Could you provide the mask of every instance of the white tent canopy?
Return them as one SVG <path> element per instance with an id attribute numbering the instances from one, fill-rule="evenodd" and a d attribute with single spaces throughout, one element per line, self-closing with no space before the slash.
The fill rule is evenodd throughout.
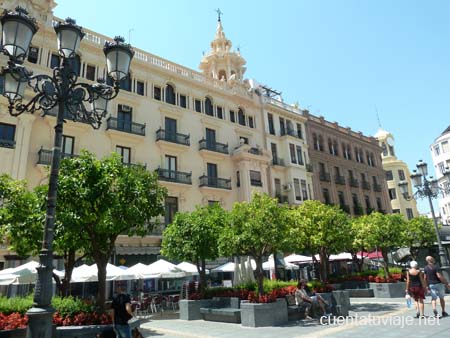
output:
<path id="1" fill-rule="evenodd" d="M 80 266 L 73 269 L 72 275 L 71 282 L 93 282 L 98 281 L 98 268 L 96 264 L 90 265 L 90 266 L 84 264 Z M 137 279 L 140 277 L 134 274 L 128 270 L 130 269 L 124 270 L 112 264 L 108 263 L 106 269 L 106 281 L 119 280 L 130 280 Z"/>
<path id="2" fill-rule="evenodd" d="M 277 262 L 279 262 L 282 267 L 286 270 L 297 270 L 299 269 L 298 265 L 292 264 L 293 263 L 288 263 L 282 258 L 277 258 Z M 274 262 L 273 258 L 265 262 L 263 262 L 263 269 L 265 270 L 269 270 L 274 269 Z"/>
<path id="3" fill-rule="evenodd" d="M 39 265 L 39 263 L 35 261 L 31 261 L 26 263 L 15 268 L 10 268 L 0 271 L 0 285 L 19 284 L 26 284 L 35 283 L 37 278 L 37 269 L 36 269 Z M 54 273 L 61 277 L 63 273 L 57 270 L 53 270 Z"/>
<path id="4" fill-rule="evenodd" d="M 307 256 L 295 254 L 291 254 L 291 255 L 284 257 L 285 262 L 288 263 L 308 263 L 312 261 L 312 257 L 311 256 Z"/>
<path id="5" fill-rule="evenodd" d="M 234 272 L 235 270 L 235 263 L 233 262 L 228 262 L 210 270 L 213 272 Z M 252 259 L 249 261 L 251 262 L 252 270 L 256 270 L 256 262 Z M 246 264 L 248 264 L 247 262 Z"/>
<path id="6" fill-rule="evenodd" d="M 187 262 L 182 262 L 178 264 L 177 263 L 176 267 L 192 275 L 198 275 L 198 273 L 197 266 L 191 263 Z M 209 270 L 207 269 L 205 269 L 206 274 L 209 274 Z"/>
<path id="7" fill-rule="evenodd" d="M 151 278 L 177 278 L 186 277 L 187 273 L 173 264 L 163 259 L 161 259 L 147 266 L 142 272 L 142 276 L 144 279 Z"/>

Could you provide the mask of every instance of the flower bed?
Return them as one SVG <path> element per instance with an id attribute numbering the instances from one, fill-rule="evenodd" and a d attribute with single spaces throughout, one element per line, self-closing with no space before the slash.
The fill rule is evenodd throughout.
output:
<path id="1" fill-rule="evenodd" d="M 390 268 L 389 271 L 390 275 L 389 279 L 384 277 L 384 271 L 380 270 L 376 271 L 377 270 L 371 271 L 366 271 L 349 275 L 346 275 L 335 277 L 330 278 L 329 283 L 341 283 L 351 281 L 359 282 L 376 283 L 395 283 L 406 280 L 405 274 L 398 268 Z"/>

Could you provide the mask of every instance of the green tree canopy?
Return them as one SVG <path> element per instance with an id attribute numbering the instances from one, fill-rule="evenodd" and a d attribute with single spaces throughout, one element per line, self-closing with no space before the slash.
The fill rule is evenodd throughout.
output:
<path id="1" fill-rule="evenodd" d="M 407 222 L 404 233 L 403 232 L 404 245 L 410 248 L 411 255 L 416 258 L 419 249 L 428 247 L 432 246 L 436 239 L 436 235 L 434 227 L 433 220 L 427 217 L 423 216 L 420 216 L 413 218 Z"/>
<path id="2" fill-rule="evenodd" d="M 264 257 L 284 247 L 287 235 L 286 231 L 288 222 L 287 207 L 283 205 L 279 205 L 278 200 L 270 197 L 266 194 L 255 194 L 250 202 L 239 202 L 234 204 L 229 216 L 229 226 L 226 226 L 221 236 L 219 245 L 221 254 L 225 256 L 230 256 L 234 255 L 245 256 L 250 255 L 255 259 L 259 294 L 263 294 L 263 281 L 264 275 L 262 265 Z"/>
<path id="3" fill-rule="evenodd" d="M 177 213 L 173 222 L 169 224 L 163 234 L 162 249 L 162 254 L 171 259 L 193 262 L 197 265 L 197 269 L 200 275 L 200 285 L 202 292 L 206 284 L 205 264 L 208 259 L 216 259 L 219 255 L 218 243 L 220 234 L 226 224 L 227 214 L 223 208 L 217 203 L 212 204 L 212 205 L 197 207 L 195 211 L 190 212 Z"/>

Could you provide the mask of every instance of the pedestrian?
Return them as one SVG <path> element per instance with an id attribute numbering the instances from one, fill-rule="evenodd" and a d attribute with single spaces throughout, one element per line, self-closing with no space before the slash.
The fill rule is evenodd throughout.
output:
<path id="1" fill-rule="evenodd" d="M 445 310 L 445 299 L 444 301 L 445 293 L 445 287 L 450 288 L 450 286 L 448 282 L 443 275 L 440 268 L 435 265 L 435 259 L 431 256 L 426 256 L 427 265 L 424 270 L 426 280 L 428 284 L 432 299 L 431 303 L 433 311 L 435 317 L 439 317 L 436 307 L 436 301 L 439 297 L 442 311 L 442 317 L 446 317 L 449 315 Z"/>
<path id="2" fill-rule="evenodd" d="M 128 322 L 133 316 L 131 304 L 131 300 L 130 295 L 126 294 L 123 287 L 118 287 L 117 292 L 113 297 L 112 306 L 114 310 L 114 330 L 116 334 L 116 338 L 131 338 L 131 330 Z"/>
<path id="3" fill-rule="evenodd" d="M 407 272 L 407 278 L 406 293 L 410 295 L 414 299 L 415 303 L 416 313 L 416 318 L 424 318 L 424 306 L 425 292 L 427 289 L 427 287 L 423 272 L 418 269 L 418 263 L 415 261 L 410 261 L 410 268 Z"/>

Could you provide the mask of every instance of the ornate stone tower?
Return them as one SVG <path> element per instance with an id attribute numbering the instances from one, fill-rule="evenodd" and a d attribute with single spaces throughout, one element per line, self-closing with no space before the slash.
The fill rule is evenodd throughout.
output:
<path id="1" fill-rule="evenodd" d="M 5 9 L 12 10 L 18 6 L 25 8 L 29 12 L 30 16 L 34 17 L 38 22 L 45 23 L 50 23 L 53 18 L 53 10 L 56 6 L 55 0 L 0 0 L 0 8 Z"/>
<path id="2" fill-rule="evenodd" d="M 217 28 L 214 40 L 211 43 L 211 51 L 203 57 L 199 66 L 199 67 L 206 76 L 219 80 L 231 83 L 236 82 L 242 83 L 244 74 L 246 69 L 244 66 L 246 63 L 245 59 L 241 56 L 239 51 L 231 51 L 232 42 L 226 38 L 223 28 L 220 15 L 220 11 L 218 11 L 218 21 Z"/>

